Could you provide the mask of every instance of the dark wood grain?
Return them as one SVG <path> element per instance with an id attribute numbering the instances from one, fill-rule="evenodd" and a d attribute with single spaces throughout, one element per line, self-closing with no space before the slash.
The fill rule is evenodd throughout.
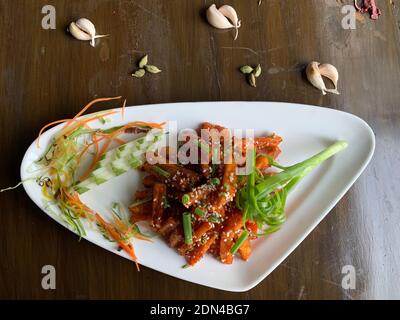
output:
<path id="1" fill-rule="evenodd" d="M 400 42 L 398 9 L 390 1 L 378 0 L 384 14 L 376 23 L 366 18 L 357 23 L 357 30 L 348 31 L 341 28 L 341 6 L 352 1 L 316 0 L 264 0 L 260 7 L 257 0 L 226 0 L 237 9 L 243 21 L 238 40 L 233 42 L 230 32 L 214 30 L 205 23 L 204 10 L 213 1 L 187 0 L 150 0 L 114 1 L 108 0 L 52 1 L 57 11 L 57 30 L 41 29 L 41 9 L 48 1 L 4 0 L 0 3 L 0 150 L 1 186 L 13 185 L 19 178 L 19 165 L 24 152 L 43 123 L 72 115 L 94 97 L 120 95 L 126 96 L 130 105 L 181 101 L 236 100 L 284 101 L 326 106 L 353 113 L 363 118 L 372 126 L 377 136 L 377 152 L 370 166 L 354 186 L 329 215 L 295 251 L 290 257 L 256 288 L 246 293 L 228 293 L 203 287 L 178 280 L 146 268 L 137 274 L 132 264 L 85 241 L 78 243 L 76 236 L 54 223 L 32 203 L 22 189 L 0 195 L 0 298 L 88 298 L 255 299 L 335 299 L 400 298 L 400 186 L 400 138 Z M 311 60 L 333 63 L 340 69 L 340 96 L 322 96 L 304 80 L 303 66 Z M 64 31 L 69 22 L 81 16 L 94 20 L 99 32 L 111 34 L 94 49 L 87 44 L 73 39 Z M 165 71 L 161 74 L 138 81 L 129 76 L 137 59 L 145 53 L 149 53 L 152 61 Z M 248 86 L 236 69 L 246 63 L 263 65 L 264 73 L 256 90 Z M 47 292 L 40 287 L 41 267 L 46 264 L 55 265 L 57 272 L 57 290 Z M 343 290 L 341 268 L 349 263 L 357 269 L 357 290 Z"/>

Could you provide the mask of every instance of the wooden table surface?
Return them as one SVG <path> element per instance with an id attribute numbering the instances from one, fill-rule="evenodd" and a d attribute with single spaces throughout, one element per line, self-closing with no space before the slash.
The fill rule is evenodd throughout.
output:
<path id="1" fill-rule="evenodd" d="M 400 298 L 400 169 L 400 84 L 400 43 L 398 1 L 376 0 L 384 13 L 376 23 L 365 16 L 357 21 L 357 30 L 343 30 L 341 8 L 353 0 L 265 0 L 258 7 L 258 0 L 236 0 L 224 1 L 236 7 L 243 21 L 238 40 L 234 42 L 230 33 L 213 29 L 204 20 L 204 10 L 214 1 L 198 0 L 120 0 L 50 1 L 56 8 L 57 30 L 44 30 L 41 26 L 41 9 L 49 1 L 3 0 L 0 4 L 0 122 L 1 187 L 12 185 L 19 180 L 19 167 L 23 154 L 43 124 L 75 114 L 86 102 L 96 97 L 122 95 L 127 97 L 128 105 L 186 101 L 231 100 L 283 101 L 325 106 L 352 113 L 365 119 L 376 132 L 377 148 L 374 159 L 363 175 L 329 215 L 291 255 L 260 285 L 247 293 L 229 293 L 184 282 L 146 268 L 138 274 L 130 262 L 84 241 L 79 243 L 77 237 L 52 221 L 35 206 L 22 189 L 0 194 L 0 298 L 64 298 L 237 299 L 339 299 Z M 303 70 L 306 63 L 313 60 L 332 63 L 340 70 L 340 96 L 323 96 L 305 81 Z M 94 21 L 99 32 L 110 34 L 93 49 L 87 43 L 76 41 L 65 32 L 68 23 L 79 17 L 87 17 Z M 162 74 L 140 80 L 133 79 L 129 74 L 135 67 L 135 62 L 145 53 L 149 53 L 152 61 L 164 70 Z M 249 87 L 237 70 L 241 65 L 262 63 L 264 73 L 256 89 Z M 41 286 L 41 267 L 50 264 L 57 269 L 57 289 L 45 291 Z M 342 289 L 342 267 L 346 265 L 354 265 L 357 274 L 355 291 Z"/>

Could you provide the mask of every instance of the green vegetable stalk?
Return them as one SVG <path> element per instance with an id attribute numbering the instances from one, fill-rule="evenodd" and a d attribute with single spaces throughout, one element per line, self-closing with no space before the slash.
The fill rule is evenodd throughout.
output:
<path id="1" fill-rule="evenodd" d="M 348 143 L 344 141 L 338 141 L 323 151 L 304 161 L 289 167 L 284 167 L 275 162 L 272 158 L 269 158 L 271 166 L 281 169 L 282 171 L 272 176 L 262 176 L 258 174 L 255 167 L 256 155 L 253 156 L 253 171 L 247 178 L 247 186 L 241 189 L 237 198 L 237 207 L 242 210 L 244 222 L 251 220 L 256 222 L 260 230 L 262 231 L 260 235 L 266 235 L 271 233 L 277 231 L 286 220 L 285 209 L 287 196 L 300 181 L 315 168 L 322 163 L 336 154 L 347 148 Z"/>

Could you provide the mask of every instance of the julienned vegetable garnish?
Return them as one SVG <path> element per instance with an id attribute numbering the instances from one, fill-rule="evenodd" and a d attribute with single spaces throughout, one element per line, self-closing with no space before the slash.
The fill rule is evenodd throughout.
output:
<path id="1" fill-rule="evenodd" d="M 113 217 L 112 221 L 108 222 L 98 213 L 93 211 L 80 200 L 79 193 L 84 193 L 94 186 L 125 172 L 130 168 L 135 168 L 143 163 L 145 151 L 150 149 L 157 143 L 162 132 L 162 124 L 139 122 L 130 122 L 124 125 L 107 129 L 92 128 L 89 124 L 110 115 L 116 114 L 120 111 L 108 111 L 85 117 L 80 116 L 95 104 L 102 101 L 120 100 L 122 97 L 95 99 L 86 106 L 72 119 L 59 120 L 45 126 L 40 132 L 36 145 L 40 148 L 40 138 L 44 130 L 54 124 L 65 123 L 64 127 L 53 138 L 43 155 L 35 164 L 35 172 L 39 172 L 38 181 L 41 186 L 47 209 L 57 215 L 55 208 L 59 210 L 62 220 L 68 224 L 73 231 L 82 237 L 86 234 L 83 221 L 87 221 L 91 224 L 95 223 L 106 238 L 116 242 L 120 248 L 127 252 L 133 261 L 137 261 L 131 241 L 133 237 L 141 239 L 145 238 L 136 225 L 121 217 L 120 211 L 115 205 L 112 209 Z M 134 127 L 144 132 L 141 137 L 131 142 L 126 143 L 120 136 L 128 129 L 132 130 Z M 77 177 L 77 170 L 83 159 L 88 157 L 90 151 L 92 155 L 91 162 L 85 172 Z M 126 100 L 121 111 L 123 116 Z M 112 151 L 107 150 L 114 146 Z"/>
<path id="2" fill-rule="evenodd" d="M 256 169 L 254 155 L 254 171 L 248 176 L 246 187 L 241 189 L 236 199 L 238 208 L 243 212 L 244 225 L 248 221 L 256 222 L 258 227 L 261 231 L 261 235 L 266 235 L 277 230 L 286 219 L 285 210 L 287 196 L 300 181 L 317 166 L 343 149 L 347 148 L 348 144 L 343 141 L 338 141 L 323 151 L 314 156 L 309 159 L 289 167 L 284 167 L 276 163 L 270 156 L 266 156 L 271 166 L 281 169 L 282 171 L 273 175 L 263 176 L 258 173 Z"/>

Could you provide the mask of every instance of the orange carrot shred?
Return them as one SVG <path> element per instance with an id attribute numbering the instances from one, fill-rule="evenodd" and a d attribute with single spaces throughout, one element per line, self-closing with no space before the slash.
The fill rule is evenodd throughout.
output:
<path id="1" fill-rule="evenodd" d="M 140 268 L 138 263 L 137 262 L 137 258 L 133 249 L 132 245 L 128 245 L 121 241 L 117 233 L 110 224 L 105 221 L 98 213 L 95 214 L 96 218 L 98 221 L 104 228 L 109 234 L 118 244 L 132 259 L 135 263 L 138 271 L 140 271 Z"/>

